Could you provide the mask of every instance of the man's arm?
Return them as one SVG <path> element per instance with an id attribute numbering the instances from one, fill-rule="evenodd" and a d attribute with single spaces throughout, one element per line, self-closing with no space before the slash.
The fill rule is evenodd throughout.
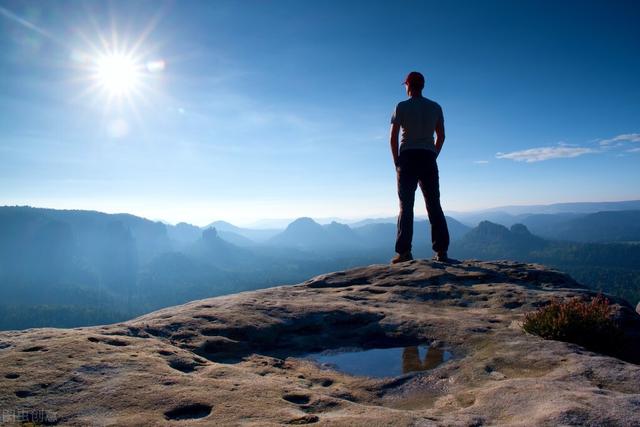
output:
<path id="1" fill-rule="evenodd" d="M 442 116 L 441 117 L 437 124 L 436 125 L 435 129 L 436 137 L 435 144 L 436 154 L 439 155 L 444 143 L 445 139 L 445 135 L 444 120 Z"/>
<path id="2" fill-rule="evenodd" d="M 393 158 L 394 165 L 397 166 L 398 162 L 399 152 L 398 154 L 399 142 L 399 135 L 400 125 L 396 123 L 392 123 L 390 133 L 390 142 L 391 150 Z"/>

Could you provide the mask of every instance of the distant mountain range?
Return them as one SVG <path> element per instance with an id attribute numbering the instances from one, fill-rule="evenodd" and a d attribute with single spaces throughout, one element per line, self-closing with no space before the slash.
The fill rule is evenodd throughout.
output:
<path id="1" fill-rule="evenodd" d="M 640 210 L 631 210 L 627 211 L 615 211 L 599 212 L 588 214 L 569 213 L 547 214 L 525 214 L 515 217 L 511 216 L 507 218 L 501 215 L 494 217 L 489 216 L 489 221 L 509 227 L 515 224 L 524 224 L 534 234 L 553 240 L 558 240 L 582 242 L 598 242 L 602 243 L 613 242 L 640 242 Z"/>
<path id="2" fill-rule="evenodd" d="M 268 244 L 281 247 L 291 247 L 305 250 L 326 252 L 337 251 L 341 252 L 353 250 L 392 249 L 395 241 L 397 227 L 395 223 L 370 223 L 356 227 L 334 222 L 322 226 L 310 218 L 301 218 L 291 223 L 283 232 L 276 235 L 267 242 Z M 414 246 L 421 250 L 430 249 L 430 231 L 427 220 L 414 222 Z M 447 219 L 452 240 L 460 239 L 470 228 L 449 217 Z"/>
<path id="3" fill-rule="evenodd" d="M 59 229 L 50 233 L 66 233 L 60 229 L 67 227 L 74 236 L 74 242 L 86 255 L 93 252 L 84 246 L 95 246 L 96 239 L 108 239 L 107 226 L 119 223 L 134 242 L 138 261 L 145 263 L 160 253 L 172 250 L 184 250 L 201 238 L 203 230 L 214 228 L 221 239 L 240 247 L 248 247 L 262 245 L 314 250 L 348 249 L 373 247 L 392 246 L 395 239 L 396 227 L 396 218 L 382 218 L 362 220 L 348 225 L 334 221 L 323 225 L 310 218 L 300 218 L 291 222 L 283 229 L 254 229 L 239 227 L 224 221 L 216 221 L 203 228 L 185 223 L 171 225 L 153 221 L 127 214 L 106 214 L 92 211 L 47 209 L 24 207 L 0 207 L 0 231 L 5 231 L 4 241 L 33 235 L 36 229 L 47 223 L 51 229 L 56 224 Z M 548 239 L 582 242 L 611 242 L 640 241 L 640 208 L 633 210 L 616 210 L 591 213 L 529 213 L 514 215 L 495 210 L 486 211 L 477 223 L 488 221 L 510 227 L 515 224 L 524 224 L 532 233 Z M 534 208 L 552 210 L 597 208 L 603 206 L 623 207 L 640 205 L 640 201 L 625 202 L 560 204 Z M 415 246 L 430 245 L 428 220 L 416 216 L 414 240 Z M 447 219 L 452 240 L 460 240 L 472 227 L 449 215 Z"/>
<path id="4" fill-rule="evenodd" d="M 368 220 L 349 225 L 337 222 L 322 224 L 310 218 L 300 218 L 291 222 L 284 229 L 256 230 L 218 221 L 202 228 L 185 223 L 170 225 L 126 214 L 108 214 L 91 211 L 46 209 L 26 207 L 0 207 L 0 328 L 39 326 L 72 326 L 118 321 L 165 306 L 179 304 L 193 299 L 301 281 L 318 274 L 363 265 L 388 262 L 393 253 L 396 231 L 395 218 Z M 511 259 L 544 263 L 568 271 L 589 286 L 610 291 L 636 302 L 640 297 L 640 210 L 587 213 L 524 214 L 508 217 L 518 223 L 504 224 L 483 220 L 473 228 L 447 216 L 452 243 L 449 254 L 458 258 Z M 421 218 L 414 222 L 413 254 L 419 258 L 432 257 L 428 220 Z"/>
<path id="5" fill-rule="evenodd" d="M 496 222 L 508 226 L 521 221 L 522 218 L 536 214 L 587 214 L 606 211 L 640 210 L 640 200 L 632 200 L 630 201 L 604 202 L 586 202 L 562 203 L 541 205 L 504 206 L 481 210 L 466 212 L 462 212 L 448 211 L 449 215 L 468 225 L 474 226 L 485 220 Z"/>
<path id="6" fill-rule="evenodd" d="M 582 202 L 560 203 L 541 205 L 520 205 L 496 207 L 488 209 L 475 211 L 478 214 L 489 212 L 504 212 L 513 215 L 541 213 L 553 214 L 556 213 L 592 213 L 600 211 L 627 210 L 636 210 L 640 209 L 640 200 L 630 200 L 626 201 L 598 202 Z"/>
<path id="7" fill-rule="evenodd" d="M 575 214 L 558 214 L 554 215 L 548 214 L 532 215 L 523 219 L 523 223 L 529 226 L 533 232 L 542 236 L 556 240 L 560 240 L 584 242 L 640 242 L 640 210 L 631 210 L 627 211 L 606 211 L 583 215 Z"/>
<path id="8" fill-rule="evenodd" d="M 561 203 L 542 205 L 524 205 L 504 206 L 472 211 L 445 211 L 446 215 L 472 227 L 478 225 L 483 219 L 509 226 L 519 222 L 519 218 L 536 214 L 586 214 L 604 211 L 640 210 L 640 200 L 631 200 L 629 201 L 599 202 L 583 202 Z M 245 230 L 265 230 L 267 235 L 275 230 L 281 231 L 297 218 L 280 218 L 278 219 L 261 219 L 243 227 L 238 227 L 223 221 L 217 221 L 204 227 L 214 226 L 220 231 L 235 231 L 232 229 L 227 229 L 223 226 L 219 227 L 220 223 Z M 387 217 L 380 217 L 360 219 L 349 219 L 334 217 L 314 217 L 314 221 L 322 225 L 326 225 L 335 222 L 348 225 L 353 228 L 374 223 L 396 223 L 397 215 Z M 422 214 L 415 216 L 418 221 L 425 219 L 427 215 Z M 265 240 L 265 238 L 256 237 L 251 240 L 260 241 Z"/>
<path id="9" fill-rule="evenodd" d="M 302 249 L 317 249 L 375 247 L 392 244 L 395 238 L 396 218 L 384 218 L 365 220 L 349 225 L 333 222 L 324 226 L 309 218 L 301 218 L 294 221 L 283 230 L 255 230 L 238 227 L 220 221 L 212 224 L 219 232 L 221 238 L 240 246 L 250 246 L 257 243 L 294 247 Z M 523 224 L 534 234 L 550 239 L 583 242 L 611 242 L 640 241 L 640 210 L 590 213 L 524 214 L 515 216 L 498 213 L 487 214 L 487 218 L 480 221 L 488 221 L 510 227 L 515 224 Z M 415 224 L 415 233 L 414 242 L 416 246 L 425 245 L 430 246 L 430 235 L 427 219 L 418 219 Z M 452 240 L 459 240 L 472 228 L 448 215 L 447 220 Z"/>

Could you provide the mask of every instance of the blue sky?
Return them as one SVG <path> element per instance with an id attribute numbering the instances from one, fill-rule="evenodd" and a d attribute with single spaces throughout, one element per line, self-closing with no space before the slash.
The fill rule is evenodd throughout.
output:
<path id="1" fill-rule="evenodd" d="M 160 2 L 0 1 L 0 168 L 0 204 L 128 212 L 152 218 L 205 224 L 219 218 L 240 224 L 263 218 L 326 217 L 357 218 L 397 214 L 395 174 L 388 145 L 389 117 L 396 103 L 406 98 L 401 82 L 408 71 L 419 70 L 427 77 L 425 95 L 443 106 L 448 139 L 439 160 L 444 210 L 470 210 L 502 205 L 640 199 L 640 4 L 635 1 L 518 1 L 408 2 L 342 1 L 190 1 Z M 115 52 L 129 56 L 136 68 L 135 82 L 117 94 L 101 80 L 101 59 Z M 416 214 L 424 214 L 422 203 L 417 203 Z"/>

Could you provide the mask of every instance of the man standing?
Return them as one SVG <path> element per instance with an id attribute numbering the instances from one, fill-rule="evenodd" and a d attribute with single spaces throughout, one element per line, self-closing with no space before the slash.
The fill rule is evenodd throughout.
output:
<path id="1" fill-rule="evenodd" d="M 449 243 L 449 235 L 446 220 L 440 203 L 439 178 L 436 159 L 442 148 L 445 138 L 444 121 L 442 109 L 439 104 L 422 96 L 425 80 L 421 73 L 414 71 L 407 75 L 404 83 L 407 94 L 410 98 L 397 104 L 391 119 L 391 129 L 390 142 L 393 159 L 396 166 L 398 194 L 400 202 L 400 211 L 398 219 L 397 236 L 395 248 L 397 255 L 390 261 L 394 264 L 414 259 L 411 252 L 414 216 L 413 210 L 416 187 L 419 183 L 424 197 L 431 227 L 432 247 L 435 253 L 434 260 L 446 262 Z M 398 138 L 400 129 L 402 129 L 400 144 Z"/>

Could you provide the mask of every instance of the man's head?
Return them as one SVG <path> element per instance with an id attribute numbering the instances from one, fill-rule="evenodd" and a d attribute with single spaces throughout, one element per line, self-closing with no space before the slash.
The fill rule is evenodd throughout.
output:
<path id="1" fill-rule="evenodd" d="M 406 77 L 404 83 L 407 89 L 407 93 L 411 96 L 421 94 L 424 87 L 425 81 L 424 77 L 421 73 L 416 71 L 411 71 Z"/>

